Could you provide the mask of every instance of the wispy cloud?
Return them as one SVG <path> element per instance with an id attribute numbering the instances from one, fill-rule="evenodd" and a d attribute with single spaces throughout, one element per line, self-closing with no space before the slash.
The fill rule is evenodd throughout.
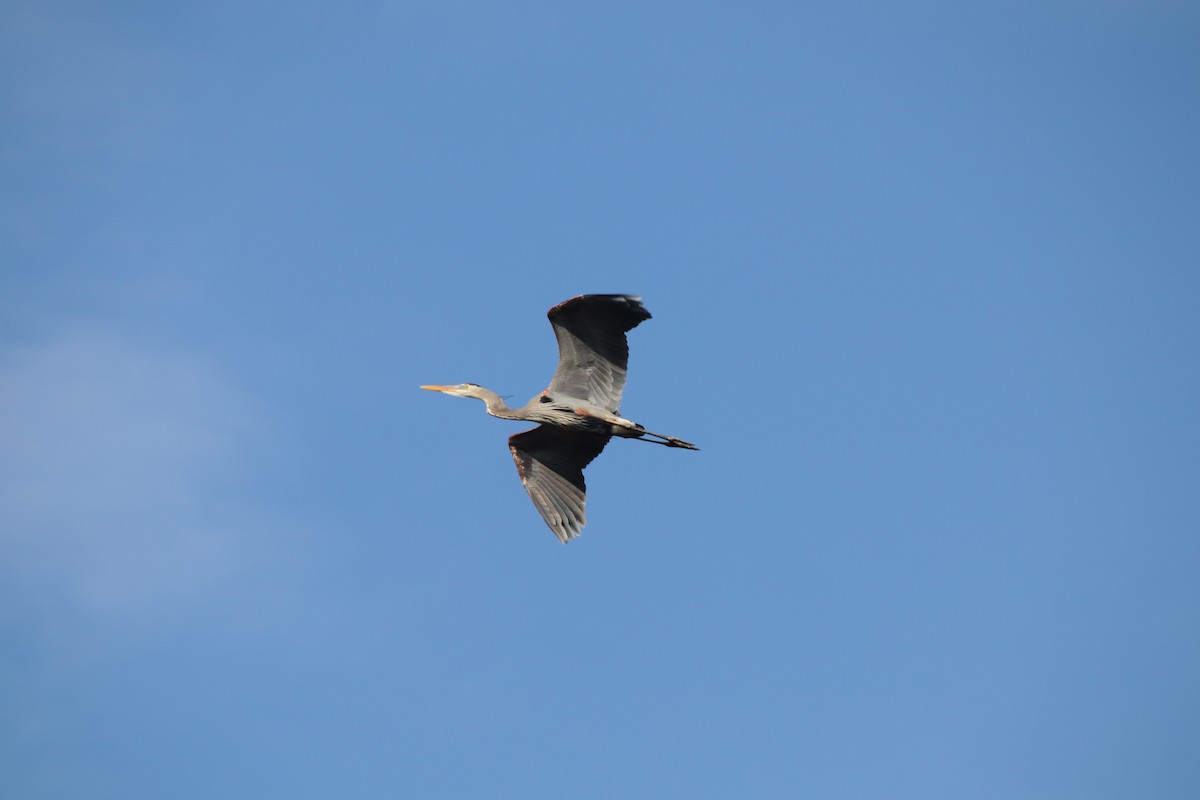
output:
<path id="1" fill-rule="evenodd" d="M 255 419 L 246 398 L 213 368 L 189 356 L 141 347 L 112 336 L 78 332 L 41 343 L 0 347 L 0 573 L 10 589 L 37 603 L 68 604 L 97 613 L 138 613 L 197 594 L 233 573 L 254 537 L 256 511 L 248 500 L 237 498 L 238 466 Z"/>

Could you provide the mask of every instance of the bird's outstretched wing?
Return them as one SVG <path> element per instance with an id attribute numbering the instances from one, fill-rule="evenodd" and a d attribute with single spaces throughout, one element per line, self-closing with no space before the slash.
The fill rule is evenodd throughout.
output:
<path id="1" fill-rule="evenodd" d="M 550 394 L 583 399 L 614 413 L 618 412 L 625 382 L 628 357 L 627 332 L 651 316 L 638 297 L 625 295 L 586 295 L 573 298 L 557 305 L 547 312 L 559 345 L 559 363 L 549 388 Z"/>
<path id="2" fill-rule="evenodd" d="M 509 444 L 521 481 L 537 509 L 556 537 L 564 543 L 579 535 L 585 523 L 586 489 L 583 470 L 604 448 L 611 437 L 543 424 L 536 428 L 511 436 Z"/>

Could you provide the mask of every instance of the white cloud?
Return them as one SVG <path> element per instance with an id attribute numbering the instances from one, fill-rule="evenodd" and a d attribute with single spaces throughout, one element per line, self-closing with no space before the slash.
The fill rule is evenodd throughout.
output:
<path id="1" fill-rule="evenodd" d="M 65 602 L 99 613 L 142 613 L 203 592 L 234 572 L 255 536 L 255 511 L 247 501 L 236 499 L 238 465 L 254 422 L 247 400 L 214 370 L 195 359 L 137 346 L 110 336 L 77 333 L 44 343 L 0 348 L 0 574 L 21 596 L 57 606 Z"/>

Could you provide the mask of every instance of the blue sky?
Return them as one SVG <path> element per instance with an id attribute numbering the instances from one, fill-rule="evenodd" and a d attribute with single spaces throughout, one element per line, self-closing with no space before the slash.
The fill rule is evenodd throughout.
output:
<path id="1" fill-rule="evenodd" d="M 1200 147 L 1200 12 L 1184 2 L 846 3 L 74 3 L 15 0 L 0 10 L 0 650 L 0 793 L 9 798 L 444 797 L 1194 798 L 1200 793 L 1200 492 Z M 521 427 L 486 417 L 480 404 L 419 392 L 418 384 L 475 381 L 522 402 L 547 384 L 556 359 L 546 309 L 587 291 L 640 293 L 655 318 L 634 331 L 625 415 L 703 447 L 699 454 L 616 441 L 590 469 L 589 526 L 580 541 L 558 545 L 520 488 L 504 440 Z"/>

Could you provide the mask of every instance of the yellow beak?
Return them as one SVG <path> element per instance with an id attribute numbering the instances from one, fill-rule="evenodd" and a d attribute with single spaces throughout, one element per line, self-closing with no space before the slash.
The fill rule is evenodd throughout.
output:
<path id="1" fill-rule="evenodd" d="M 435 391 L 444 392 L 454 388 L 456 388 L 452 386 L 436 385 L 422 385 L 418 387 L 426 390 L 431 390 Z"/>

